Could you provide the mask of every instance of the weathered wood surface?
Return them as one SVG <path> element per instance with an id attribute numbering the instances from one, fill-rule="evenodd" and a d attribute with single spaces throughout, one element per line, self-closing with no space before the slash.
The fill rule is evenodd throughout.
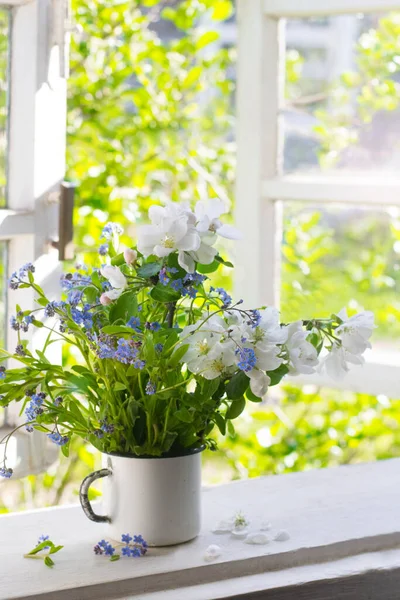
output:
<path id="1" fill-rule="evenodd" d="M 379 581 L 373 578 L 373 570 L 386 569 L 386 577 L 397 578 L 395 567 L 400 564 L 400 553 L 393 549 L 400 546 L 399 496 L 400 492 L 400 459 L 378 463 L 256 479 L 205 489 L 203 493 L 204 521 L 202 534 L 194 541 L 177 547 L 154 549 L 143 559 L 122 559 L 115 563 L 93 554 L 92 547 L 102 536 L 101 525 L 88 521 L 79 507 L 58 508 L 0 517 L 0 600 L 35 599 L 76 600 L 111 598 L 135 598 L 157 600 L 160 591 L 162 600 L 180 600 L 179 590 L 191 589 L 190 600 L 203 599 L 202 592 L 208 586 L 204 600 L 234 598 L 233 594 L 265 594 L 254 598 L 290 599 L 290 588 L 319 585 L 322 579 L 329 579 L 332 585 L 338 585 L 337 579 L 344 578 L 343 586 L 351 585 L 349 577 L 369 574 L 371 585 L 380 586 Z M 284 543 L 273 542 L 264 546 L 251 546 L 227 536 L 218 536 L 210 532 L 214 523 L 241 510 L 251 519 L 251 529 L 255 529 L 264 520 L 269 520 L 275 529 L 287 529 L 292 537 Z M 41 533 L 49 534 L 54 542 L 64 544 L 66 548 L 55 556 L 56 565 L 51 571 L 38 561 L 23 559 L 22 554 L 31 549 Z M 222 547 L 222 556 L 213 563 L 205 563 L 203 557 L 205 549 L 213 542 Z M 336 596 L 302 596 L 296 591 L 295 597 L 330 599 Z M 344 588 L 336 597 L 353 598 Z"/>

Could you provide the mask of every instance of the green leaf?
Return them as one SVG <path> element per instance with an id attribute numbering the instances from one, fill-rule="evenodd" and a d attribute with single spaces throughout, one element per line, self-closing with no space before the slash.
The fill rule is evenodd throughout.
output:
<path id="1" fill-rule="evenodd" d="M 53 542 L 49 541 L 51 540 L 46 540 L 37 545 L 36 547 L 27 554 L 27 556 L 32 556 L 37 554 L 43 549 L 48 547 L 53 548 L 54 546 Z"/>
<path id="2" fill-rule="evenodd" d="M 120 559 L 120 555 L 119 554 L 115 554 L 110 557 L 110 561 L 114 562 Z"/>
<path id="3" fill-rule="evenodd" d="M 225 415 L 226 419 L 234 419 L 238 417 L 243 411 L 246 405 L 246 401 L 244 397 L 242 397 L 238 399 L 233 401 L 227 411 Z"/>
<path id="4" fill-rule="evenodd" d="M 222 435 L 225 435 L 226 433 L 226 422 L 225 420 L 220 413 L 216 412 L 213 416 L 213 418 L 218 428 Z"/>
<path id="5" fill-rule="evenodd" d="M 113 387 L 114 391 L 122 391 L 127 389 L 125 384 L 122 383 L 117 381 L 117 382 L 114 383 L 112 387 Z"/>
<path id="6" fill-rule="evenodd" d="M 44 562 L 47 567 L 53 567 L 55 563 L 54 562 L 50 557 L 51 556 L 47 556 L 44 558 Z"/>
<path id="7" fill-rule="evenodd" d="M 177 418 L 181 421 L 186 423 L 190 423 L 193 422 L 194 414 L 187 409 L 188 408 L 183 407 L 174 413 Z"/>
<path id="8" fill-rule="evenodd" d="M 171 367 L 177 367 L 183 357 L 186 353 L 189 347 L 189 344 L 184 344 L 176 349 L 172 355 L 168 362 Z"/>
<path id="9" fill-rule="evenodd" d="M 111 265 L 116 266 L 120 266 L 124 264 L 125 262 L 124 254 L 122 253 L 117 254 L 119 255 L 114 256 L 111 260 Z"/>
<path id="10" fill-rule="evenodd" d="M 108 326 L 103 327 L 101 331 L 106 334 L 110 335 L 115 334 L 127 334 L 132 335 L 133 331 L 133 329 L 129 327 L 124 326 L 112 325 L 106 325 Z"/>
<path id="11" fill-rule="evenodd" d="M 68 443 L 61 446 L 61 451 L 63 455 L 67 458 L 69 457 L 70 449 L 70 444 L 68 441 Z"/>
<path id="12" fill-rule="evenodd" d="M 234 267 L 233 263 L 229 262 L 231 261 L 226 261 L 219 255 L 218 254 L 215 258 L 215 259 L 218 263 L 222 264 L 227 267 L 232 268 Z"/>
<path id="13" fill-rule="evenodd" d="M 207 265 L 198 264 L 197 267 L 197 271 L 202 274 L 207 274 L 215 272 L 219 267 L 220 263 L 221 262 L 214 259 L 215 260 L 211 263 Z"/>
<path id="14" fill-rule="evenodd" d="M 49 554 L 54 554 L 58 552 L 65 547 L 62 545 L 57 545 L 59 546 L 55 546 L 51 547 Z"/>
<path id="15" fill-rule="evenodd" d="M 162 261 L 154 261 L 152 262 L 148 262 L 142 265 L 137 271 L 138 276 L 145 278 L 148 278 L 158 274 L 160 271 L 162 267 Z"/>
<path id="16" fill-rule="evenodd" d="M 252 392 L 250 387 L 249 387 L 246 392 L 246 398 L 250 401 L 257 403 L 258 403 L 262 402 L 262 398 L 257 396 Z"/>
<path id="17" fill-rule="evenodd" d="M 176 291 L 169 287 L 164 286 L 160 283 L 159 283 L 151 290 L 150 295 L 153 299 L 159 302 L 166 303 L 178 301 L 181 296 L 180 293 Z"/>
<path id="18" fill-rule="evenodd" d="M 174 330 L 168 337 L 165 342 L 164 344 L 163 353 L 164 355 L 168 353 L 168 352 L 174 345 L 178 340 L 178 334 L 176 330 Z"/>
<path id="19" fill-rule="evenodd" d="M 231 379 L 226 386 L 226 393 L 228 398 L 234 400 L 241 398 L 246 391 L 249 385 L 249 379 L 246 374 L 242 371 L 238 371 Z"/>
<path id="20" fill-rule="evenodd" d="M 135 292 L 130 291 L 122 294 L 118 299 L 112 306 L 110 310 L 109 317 L 110 323 L 114 323 L 116 321 L 120 319 L 127 322 L 131 316 L 134 316 L 137 312 L 138 304 L 137 297 Z"/>
<path id="21" fill-rule="evenodd" d="M 36 350 L 36 352 L 39 357 L 43 362 L 47 364 L 51 364 L 50 362 L 42 351 L 38 350 Z"/>
<path id="22" fill-rule="evenodd" d="M 288 367 L 286 365 L 282 364 L 276 369 L 277 370 L 267 372 L 267 375 L 270 377 L 271 381 L 270 386 L 273 386 L 279 384 L 282 379 L 289 371 Z"/>

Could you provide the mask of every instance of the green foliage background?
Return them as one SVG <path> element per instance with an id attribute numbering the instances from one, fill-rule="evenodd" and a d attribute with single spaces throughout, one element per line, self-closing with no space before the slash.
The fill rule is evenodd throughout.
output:
<path id="1" fill-rule="evenodd" d="M 191 201 L 214 195 L 229 202 L 233 197 L 234 170 L 233 107 L 235 50 L 218 46 L 218 25 L 233 14 L 229 0 L 163 1 L 72 0 L 78 31 L 72 36 L 68 129 L 68 177 L 78 183 L 75 219 L 76 245 L 81 256 L 90 263 L 102 225 L 108 220 L 122 222 L 130 236 L 135 236 L 135 223 L 141 219 L 150 204 L 168 198 Z M 304 386 L 286 385 L 271 391 L 268 403 L 250 408 L 238 422 L 236 434 L 219 440 L 220 450 L 205 457 L 205 478 L 211 482 L 400 456 L 399 400 Z M 315 314 L 322 317 L 350 302 L 351 307 L 374 309 L 379 325 L 378 337 L 396 342 L 399 329 L 400 304 L 396 297 L 400 276 L 394 248 L 400 239 L 400 216 L 397 212 L 364 213 L 350 211 L 346 219 L 340 218 L 340 209 L 325 210 L 288 204 L 285 209 L 282 275 L 282 320 Z M 356 93 L 359 115 L 357 133 L 345 114 L 319 106 L 320 163 L 331 166 L 343 150 L 356 142 L 380 111 L 396 111 L 399 95 L 392 65 L 397 55 L 400 24 L 397 14 L 380 21 L 366 44 L 361 41 L 357 48 L 358 74 L 344 74 L 335 86 L 342 91 L 335 98 Z M 99 457 L 77 441 L 70 460 L 61 458 L 59 465 L 44 475 L 29 477 L 12 485 L 12 493 L 0 500 L 1 511 L 73 500 L 81 478 L 99 464 Z M 298 95 L 303 59 L 295 51 L 287 54 L 287 99 Z M 228 275 L 223 273 L 221 284 L 230 287 Z"/>

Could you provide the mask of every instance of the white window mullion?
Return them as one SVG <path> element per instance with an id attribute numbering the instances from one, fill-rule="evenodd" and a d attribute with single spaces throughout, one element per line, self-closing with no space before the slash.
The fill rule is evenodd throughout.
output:
<path id="1" fill-rule="evenodd" d="M 262 181 L 276 176 L 280 171 L 282 138 L 281 134 L 279 111 L 283 95 L 284 79 L 284 23 L 264 16 L 262 0 L 238 0 L 238 30 L 237 147 L 236 204 L 235 220 L 243 235 L 243 239 L 238 245 L 236 264 L 236 296 L 244 298 L 248 306 L 256 307 L 265 304 L 277 304 L 279 296 L 279 287 L 281 224 L 280 206 L 272 199 L 265 201 L 262 191 Z"/>
<path id="2" fill-rule="evenodd" d="M 400 4 L 399 0 L 264 0 L 264 13 L 269 16 L 274 17 L 295 18 L 329 16 L 347 14 L 370 13 L 391 11 L 400 9 Z"/>
<path id="3" fill-rule="evenodd" d="M 287 201 L 294 201 L 326 203 L 346 203 L 366 206 L 371 205 L 400 205 L 400 180 L 394 181 L 381 179 L 377 180 L 355 177 L 342 178 L 337 175 L 332 177 L 322 176 L 311 177 L 303 176 L 286 176 L 264 180 L 262 184 L 262 193 L 267 202 L 271 198 Z"/>

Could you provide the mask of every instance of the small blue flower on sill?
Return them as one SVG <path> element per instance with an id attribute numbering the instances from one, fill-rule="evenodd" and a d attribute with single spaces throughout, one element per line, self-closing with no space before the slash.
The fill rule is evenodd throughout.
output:
<path id="1" fill-rule="evenodd" d="M 127 556 L 130 557 L 131 555 L 131 548 L 128 546 L 124 546 L 121 551 L 121 553 L 123 556 Z"/>
<path id="2" fill-rule="evenodd" d="M 108 254 L 109 248 L 108 244 L 106 243 L 102 244 L 101 244 L 98 250 L 98 251 L 101 256 L 105 256 Z"/>
<path id="3" fill-rule="evenodd" d="M 143 535 L 134 535 L 134 543 L 139 544 L 140 544 L 144 547 L 147 548 L 147 543 L 142 536 Z"/>
<path id="4" fill-rule="evenodd" d="M 115 548 L 110 544 L 107 544 L 104 550 L 104 554 L 107 556 L 113 556 L 115 552 Z"/>
<path id="5" fill-rule="evenodd" d="M 145 390 L 146 394 L 148 395 L 152 395 L 156 393 L 156 387 L 154 383 L 153 383 L 149 380 L 146 385 Z"/>
<path id="6" fill-rule="evenodd" d="M 142 555 L 142 553 L 140 549 L 138 548 L 133 548 L 132 547 L 130 556 L 133 557 L 141 557 Z"/>
<path id="7" fill-rule="evenodd" d="M 61 434 L 57 431 L 52 432 L 54 433 L 48 434 L 47 433 L 47 437 L 54 443 L 59 446 L 62 446 L 69 442 L 69 437 L 67 436 L 61 436 Z"/>
<path id="8" fill-rule="evenodd" d="M 103 551 L 101 547 L 98 544 L 94 546 L 94 553 L 97 555 L 102 555 L 103 553 Z"/>
<path id="9" fill-rule="evenodd" d="M 9 478 L 13 475 L 13 469 L 11 468 L 2 467 L 1 469 L 0 467 L 0 477 Z"/>
<path id="10" fill-rule="evenodd" d="M 128 544 L 132 541 L 132 537 L 128 534 L 122 534 L 122 535 L 121 539 L 123 543 Z"/>

